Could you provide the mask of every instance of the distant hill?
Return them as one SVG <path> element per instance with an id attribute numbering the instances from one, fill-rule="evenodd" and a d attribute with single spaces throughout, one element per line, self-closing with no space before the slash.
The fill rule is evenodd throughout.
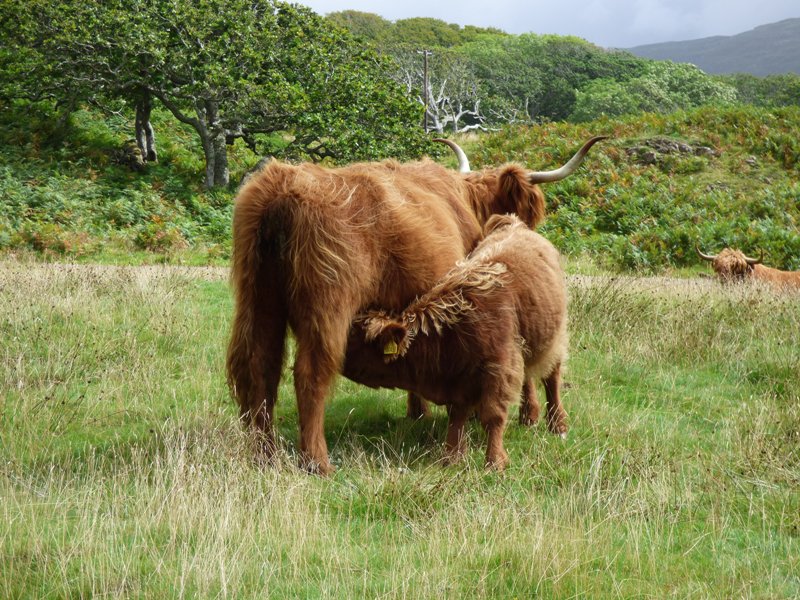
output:
<path id="1" fill-rule="evenodd" d="M 633 54 L 645 58 L 692 63 L 709 74 L 746 73 L 761 76 L 786 73 L 800 73 L 800 18 L 791 18 L 776 23 L 759 26 L 749 31 L 731 36 L 717 36 L 693 40 L 644 45 L 626 49 Z"/>

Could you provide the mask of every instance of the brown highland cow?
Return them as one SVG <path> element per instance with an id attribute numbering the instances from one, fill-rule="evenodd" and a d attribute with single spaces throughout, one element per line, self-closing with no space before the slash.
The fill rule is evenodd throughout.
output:
<path id="1" fill-rule="evenodd" d="M 538 183 L 560 180 L 576 170 L 591 146 L 603 137 L 591 138 L 561 169 L 534 173 L 514 164 L 470 173 L 465 155 L 455 145 L 461 172 L 451 171 L 429 160 L 402 164 L 392 160 L 330 169 L 307 163 L 296 166 L 273 161 L 248 179 L 237 196 L 233 218 L 233 254 L 231 279 L 235 294 L 235 312 L 227 359 L 228 380 L 243 417 L 261 435 L 262 448 L 269 457 L 274 448 L 273 413 L 283 364 L 287 326 L 293 331 L 297 344 L 294 377 L 300 429 L 300 450 L 305 468 L 324 474 L 332 471 L 324 435 L 324 403 L 332 383 L 343 364 L 348 331 L 355 315 L 371 306 L 399 312 L 414 298 L 428 290 L 477 244 L 483 224 L 492 214 L 517 213 L 529 227 L 535 227 L 545 216 L 544 198 Z"/>
<path id="2" fill-rule="evenodd" d="M 352 380 L 375 387 L 394 387 L 410 390 L 448 408 L 449 421 L 445 452 L 451 462 L 465 453 L 464 426 L 468 417 L 476 412 L 488 436 L 486 464 L 501 469 L 509 463 L 502 441 L 509 405 L 519 397 L 524 382 L 541 377 L 547 396 L 547 423 L 552 432 L 566 434 L 566 415 L 559 398 L 560 369 L 567 351 L 566 287 L 558 250 L 513 215 L 492 216 L 486 226 L 487 236 L 469 256 L 396 316 L 378 309 L 357 317 L 350 332 L 343 374 Z"/>
<path id="3" fill-rule="evenodd" d="M 735 249 L 726 248 L 716 255 L 707 255 L 697 249 L 699 256 L 703 259 L 710 262 L 713 270 L 722 281 L 727 283 L 746 280 L 761 281 L 780 289 L 793 289 L 800 290 L 800 272 L 783 271 L 762 265 L 763 256 L 757 259 L 748 257 L 742 252 Z"/>

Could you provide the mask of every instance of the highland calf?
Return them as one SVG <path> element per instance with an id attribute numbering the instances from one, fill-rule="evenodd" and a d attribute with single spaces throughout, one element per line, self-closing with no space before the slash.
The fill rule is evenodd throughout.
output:
<path id="1" fill-rule="evenodd" d="M 300 430 L 300 451 L 305 468 L 324 474 L 332 471 L 324 435 L 324 404 L 330 388 L 343 363 L 350 324 L 355 315 L 371 306 L 399 312 L 415 297 L 424 293 L 472 249 L 482 236 L 481 227 L 492 214 L 516 213 L 528 227 L 534 227 L 545 217 L 544 197 L 538 183 L 561 180 L 576 170 L 591 146 L 603 137 L 591 138 L 564 166 L 552 171 L 532 172 L 514 164 L 470 173 L 467 159 L 455 144 L 450 144 L 459 156 L 459 173 L 427 160 L 404 164 L 393 161 L 357 164 L 332 170 L 311 164 L 291 165 L 273 161 L 245 182 L 236 199 L 233 218 L 233 254 L 231 280 L 235 295 L 235 313 L 227 357 L 228 382 L 239 405 L 241 417 L 259 433 L 261 448 L 268 457 L 274 449 L 273 414 L 283 365 L 287 327 L 293 331 L 297 344 L 294 378 Z"/>
<path id="2" fill-rule="evenodd" d="M 747 280 L 764 282 L 776 288 L 783 289 L 793 289 L 800 290 L 800 272 L 781 271 L 761 264 L 763 256 L 758 259 L 747 257 L 742 251 L 726 248 L 716 255 L 707 255 L 697 249 L 699 256 L 703 259 L 711 263 L 712 268 L 720 279 L 726 283 Z"/>
<path id="3" fill-rule="evenodd" d="M 487 236 L 470 255 L 398 314 L 377 309 L 358 316 L 350 331 L 343 375 L 371 387 L 394 387 L 413 391 L 438 404 L 447 405 L 449 420 L 445 451 L 448 460 L 455 460 L 465 452 L 464 428 L 467 417 L 476 412 L 488 436 L 486 464 L 502 470 L 509 461 L 502 444 L 509 406 L 519 397 L 524 382 L 541 377 L 546 391 L 548 428 L 554 433 L 567 433 L 566 414 L 560 402 L 560 372 L 567 353 L 567 293 L 558 250 L 513 215 L 491 216 L 486 225 Z"/>

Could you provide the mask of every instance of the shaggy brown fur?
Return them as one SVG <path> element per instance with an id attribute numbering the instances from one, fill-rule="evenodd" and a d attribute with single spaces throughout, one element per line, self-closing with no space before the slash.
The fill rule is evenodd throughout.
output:
<path id="1" fill-rule="evenodd" d="M 740 281 L 745 279 L 765 282 L 777 288 L 788 289 L 800 289 L 800 272 L 783 271 L 762 265 L 759 260 L 750 259 L 742 252 L 735 249 L 725 248 L 717 256 L 705 258 L 711 261 L 712 268 L 720 279 L 725 282 L 731 282 Z"/>
<path id="2" fill-rule="evenodd" d="M 513 165 L 466 174 L 448 170 L 429 160 L 405 164 L 391 161 L 328 169 L 310 164 L 294 166 L 273 161 L 247 180 L 237 197 L 233 219 L 233 258 L 231 279 L 235 294 L 235 312 L 227 359 L 228 382 L 239 404 L 242 418 L 262 434 L 262 448 L 268 456 L 274 448 L 272 420 L 283 363 L 287 326 L 291 328 L 297 341 L 294 381 L 300 423 L 300 450 L 306 467 L 321 473 L 331 472 L 324 432 L 324 400 L 343 362 L 348 330 L 355 315 L 369 305 L 397 311 L 428 289 L 473 248 L 481 236 L 481 226 L 491 214 L 513 212 L 522 216 L 527 226 L 535 227 L 546 215 L 541 188 L 530 182 L 524 169 Z M 578 157 L 600 137 L 586 142 Z"/>
<path id="3" fill-rule="evenodd" d="M 501 442 L 510 403 L 519 397 L 524 381 L 542 377 L 547 395 L 548 424 L 551 431 L 562 434 L 567 432 L 566 415 L 559 399 L 560 368 L 566 356 L 567 340 L 566 288 L 558 251 L 548 242 L 512 215 L 490 217 L 486 227 L 488 235 L 482 243 L 432 288 L 396 316 L 384 311 L 371 311 L 357 318 L 350 332 L 343 374 L 352 380 L 374 387 L 397 387 L 413 391 L 437 403 L 448 405 L 449 422 L 445 454 L 452 461 L 465 452 L 463 432 L 466 419 L 475 410 L 488 435 L 486 464 L 503 469 L 509 460 Z M 525 399 L 532 399 L 528 388 Z"/>

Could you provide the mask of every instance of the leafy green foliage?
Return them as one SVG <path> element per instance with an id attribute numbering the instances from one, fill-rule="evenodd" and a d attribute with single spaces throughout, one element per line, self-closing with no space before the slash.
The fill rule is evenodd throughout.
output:
<path id="1" fill-rule="evenodd" d="M 728 245 L 757 256 L 763 250 L 766 264 L 777 268 L 800 269 L 800 153 L 797 133 L 800 129 L 800 107 L 768 111 L 751 107 L 705 108 L 665 115 L 651 114 L 613 121 L 601 120 L 584 125 L 550 124 L 527 128 L 518 127 L 482 137 L 479 144 L 467 148 L 473 168 L 515 160 L 536 169 L 565 162 L 582 139 L 604 132 L 614 138 L 593 148 L 580 172 L 563 181 L 545 186 L 549 214 L 540 230 L 567 255 L 587 254 L 600 264 L 616 269 L 658 271 L 671 267 L 697 265 L 696 244 L 712 253 Z M 651 163 L 638 162 L 634 151 L 644 140 L 670 139 L 691 150 L 655 155 Z M 696 154 L 695 149 L 713 150 L 717 154 Z"/>
<path id="2" fill-rule="evenodd" d="M 128 262 L 142 259 L 133 253 L 142 250 L 165 258 L 191 255 L 193 260 L 209 261 L 227 255 L 230 240 L 231 192 L 201 190 L 198 177 L 203 168 L 190 149 L 194 140 L 189 132 L 178 129 L 165 142 L 160 163 L 149 168 L 145 174 L 132 172 L 128 167 L 117 163 L 116 154 L 129 129 L 126 119 L 103 119 L 97 112 L 79 111 L 73 113 L 68 131 L 59 131 L 48 105 L 0 104 L 0 142 L 6 149 L 0 158 L 0 250 L 32 250 L 45 257 L 65 255 L 74 258 L 112 257 Z M 167 114 L 157 113 L 155 123 L 165 127 L 169 120 Z M 234 164 L 245 166 L 237 156 Z"/>
<path id="3" fill-rule="evenodd" d="M 765 251 L 765 264 L 781 268 L 800 269 L 800 135 L 800 107 L 774 110 L 742 108 L 703 108 L 666 115 L 652 114 L 616 120 L 603 119 L 586 124 L 549 123 L 530 127 L 520 126 L 462 141 L 475 169 L 515 160 L 537 170 L 562 164 L 586 137 L 604 132 L 614 137 L 593 149 L 579 172 L 564 181 L 544 185 L 549 213 L 541 229 L 568 257 L 586 256 L 598 264 L 616 269 L 657 271 L 700 264 L 694 245 L 713 253 L 725 246 L 739 247 L 752 256 Z M 0 158 L 0 247 L 5 251 L 26 248 L 41 254 L 86 257 L 111 256 L 129 262 L 143 260 L 139 252 L 172 260 L 212 261 L 228 256 L 232 190 L 205 191 L 197 184 L 203 165 L 196 152 L 197 141 L 188 128 L 175 129 L 163 142 L 160 162 L 140 175 L 115 162 L 114 153 L 126 137 L 126 119 L 104 119 L 95 111 L 76 111 L 68 131 L 56 130 L 52 111 L 41 105 L 0 105 L 0 141 L 7 149 Z M 250 152 L 238 144 L 230 152 L 236 182 L 251 164 Z M 156 111 L 155 126 L 167 128 L 169 115 Z M 651 163 L 641 159 L 643 149 L 654 154 Z M 654 147 L 681 147 L 685 150 L 654 151 Z"/>
<path id="4" fill-rule="evenodd" d="M 800 102 L 800 74 L 792 73 L 762 77 L 743 73 L 731 75 L 722 75 L 716 76 L 717 79 L 735 88 L 740 102 L 764 107 L 775 106 L 797 106 Z"/>
<path id="5" fill-rule="evenodd" d="M 415 18 L 401 19 L 393 22 L 385 19 L 376 14 L 352 10 L 346 10 L 331 13 L 325 16 L 328 20 L 373 44 L 377 47 L 408 45 L 418 49 L 447 48 L 461 45 L 475 40 L 486 35 L 507 36 L 500 29 L 459 25 L 432 18 Z"/>
<path id="6" fill-rule="evenodd" d="M 159 99 L 179 121 L 191 126 L 197 134 L 206 160 L 206 186 L 228 185 L 227 146 L 240 137 L 256 150 L 262 135 L 281 134 L 287 142 L 278 148 L 285 156 L 346 161 L 390 154 L 400 157 L 418 156 L 428 145 L 425 137 L 416 126 L 422 113 L 385 74 L 386 61 L 355 42 L 350 35 L 303 7 L 270 0 L 212 0 L 205 2 L 154 0 L 145 3 L 126 0 L 98 3 L 71 1 L 55 3 L 33 0 L 33 5 L 10 1 L 0 5 L 0 19 L 7 34 L 0 49 L 0 77 L 9 80 L 21 70 L 10 67 L 11 45 L 22 47 L 28 74 L 13 86 L 3 85 L 6 95 L 18 96 L 23 88 L 30 97 L 55 99 L 74 108 L 79 101 L 123 100 L 132 104 L 145 94 Z"/>
<path id="7" fill-rule="evenodd" d="M 640 76 L 621 81 L 604 78 L 594 79 L 577 92 L 575 106 L 570 116 L 573 121 L 588 121 L 604 116 L 613 117 L 644 112 L 665 113 L 689 109 L 708 104 L 731 105 L 737 100 L 736 91 L 733 87 L 707 75 L 692 65 L 667 62 L 650 62 Z"/>
<path id="8" fill-rule="evenodd" d="M 384 36 L 387 30 L 393 26 L 391 22 L 376 14 L 352 10 L 345 10 L 330 13 L 326 15 L 326 19 L 338 26 L 349 31 L 353 35 L 358 38 L 370 41 L 375 41 Z"/>

